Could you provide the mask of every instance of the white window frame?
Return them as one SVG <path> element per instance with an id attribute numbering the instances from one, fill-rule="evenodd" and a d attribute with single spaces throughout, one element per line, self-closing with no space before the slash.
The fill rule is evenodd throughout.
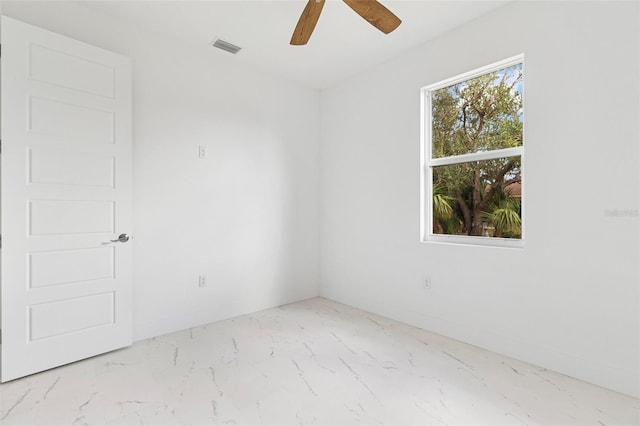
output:
<path id="1" fill-rule="evenodd" d="M 451 86 L 464 81 L 517 64 L 521 64 L 523 75 L 525 66 L 524 53 L 499 61 L 421 88 L 421 185 L 420 238 L 421 242 L 436 243 L 446 243 L 481 246 L 515 248 L 523 248 L 525 235 L 525 187 L 524 183 L 525 157 L 525 125 L 524 98 L 523 101 L 523 144 L 518 147 L 432 159 L 432 116 L 431 93 L 436 90 Z M 432 217 L 433 211 L 432 201 L 433 175 L 433 167 L 502 158 L 520 155 L 522 172 L 521 189 L 521 203 L 522 237 L 519 239 L 492 237 L 450 235 L 446 234 L 434 234 Z"/>

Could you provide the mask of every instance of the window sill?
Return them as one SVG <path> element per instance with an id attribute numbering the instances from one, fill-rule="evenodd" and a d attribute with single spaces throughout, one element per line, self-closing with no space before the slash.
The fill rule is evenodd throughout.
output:
<path id="1" fill-rule="evenodd" d="M 507 248 L 524 249 L 524 239 L 499 238 L 495 237 L 483 237 L 465 236 L 453 235 L 433 234 L 422 238 L 420 242 L 427 243 L 452 244 L 454 245 L 473 246 L 499 248 Z"/>

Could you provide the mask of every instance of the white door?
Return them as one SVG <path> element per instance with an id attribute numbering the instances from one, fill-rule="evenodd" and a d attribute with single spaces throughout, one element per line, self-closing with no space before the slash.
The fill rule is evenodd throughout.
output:
<path id="1" fill-rule="evenodd" d="M 120 234 L 132 232 L 131 153 L 131 64 L 128 58 L 2 16 L 1 26 L 1 193 L 1 331 L 1 378 L 3 382 L 126 346 L 131 345 L 132 242 L 113 242 Z"/>

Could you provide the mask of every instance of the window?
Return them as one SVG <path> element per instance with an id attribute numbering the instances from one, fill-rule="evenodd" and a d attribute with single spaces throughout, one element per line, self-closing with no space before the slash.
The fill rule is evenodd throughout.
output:
<path id="1" fill-rule="evenodd" d="M 509 59 L 423 88 L 422 165 L 422 215 L 421 237 L 423 241 L 434 241 L 518 247 L 523 246 L 523 219 L 522 182 L 524 155 L 523 140 L 524 111 L 523 106 L 523 55 Z"/>

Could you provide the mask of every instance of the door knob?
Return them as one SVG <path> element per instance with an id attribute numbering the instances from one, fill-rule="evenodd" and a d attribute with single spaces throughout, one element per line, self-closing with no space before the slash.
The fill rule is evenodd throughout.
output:
<path id="1" fill-rule="evenodd" d="M 130 237 L 125 233 L 119 235 L 118 239 L 115 240 L 111 240 L 111 242 L 117 242 L 126 243 L 129 239 Z"/>

